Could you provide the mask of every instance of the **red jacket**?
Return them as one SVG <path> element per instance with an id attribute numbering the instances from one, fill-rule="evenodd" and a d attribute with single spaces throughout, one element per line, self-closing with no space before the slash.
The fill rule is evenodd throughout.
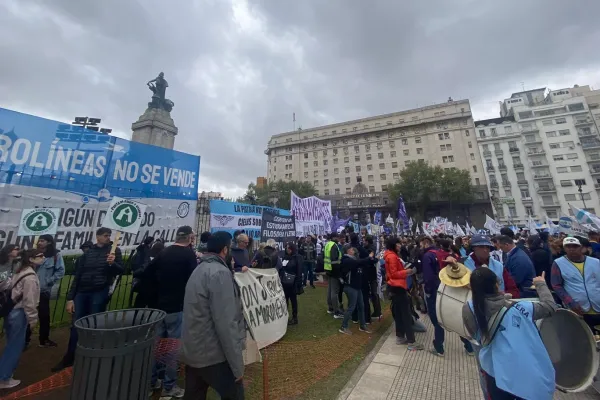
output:
<path id="1" fill-rule="evenodd" d="M 394 287 L 401 287 L 408 290 L 407 282 L 408 272 L 404 267 L 404 263 L 400 258 L 397 253 L 389 250 L 384 251 L 384 257 L 386 274 L 387 284 Z"/>

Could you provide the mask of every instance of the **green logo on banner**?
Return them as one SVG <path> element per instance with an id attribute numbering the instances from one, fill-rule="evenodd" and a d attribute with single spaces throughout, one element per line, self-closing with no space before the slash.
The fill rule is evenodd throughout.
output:
<path id="1" fill-rule="evenodd" d="M 122 228 L 126 228 L 134 225 L 140 216 L 138 210 L 135 206 L 130 204 L 125 203 L 117 206 L 112 214 L 112 219 L 116 225 Z"/>
<path id="2" fill-rule="evenodd" d="M 46 211 L 34 211 L 27 216 L 25 220 L 25 224 L 28 229 L 33 232 L 42 232 L 49 228 L 53 224 L 54 220 L 52 215 Z"/>

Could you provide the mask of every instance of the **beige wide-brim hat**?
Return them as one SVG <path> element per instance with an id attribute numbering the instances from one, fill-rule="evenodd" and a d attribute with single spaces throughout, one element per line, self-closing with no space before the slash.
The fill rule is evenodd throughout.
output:
<path id="1" fill-rule="evenodd" d="M 469 285 L 471 273 L 469 269 L 464 265 L 460 263 L 456 263 L 454 264 L 449 264 L 439 272 L 439 277 L 441 282 L 448 286 L 455 287 L 463 287 Z"/>

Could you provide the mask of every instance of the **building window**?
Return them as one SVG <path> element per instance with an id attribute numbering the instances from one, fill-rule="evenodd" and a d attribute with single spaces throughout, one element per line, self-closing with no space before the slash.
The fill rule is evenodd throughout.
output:
<path id="1" fill-rule="evenodd" d="M 360 162 L 360 156 L 355 156 L 355 162 Z"/>
<path id="2" fill-rule="evenodd" d="M 336 174 L 336 176 L 339 172 L 339 168 L 334 168 L 334 174 Z"/>
<path id="3" fill-rule="evenodd" d="M 560 161 L 564 160 L 564 156 L 562 155 L 554 155 L 553 158 L 554 161 Z"/>
<path id="4" fill-rule="evenodd" d="M 417 148 L 416 151 L 417 149 L 417 154 L 423 154 L 423 148 Z"/>
<path id="5" fill-rule="evenodd" d="M 408 145 L 408 139 L 402 139 L 402 145 Z"/>
<path id="6" fill-rule="evenodd" d="M 570 169 L 571 167 L 571 172 L 582 172 L 582 166 L 571 166 Z"/>
<path id="7" fill-rule="evenodd" d="M 315 187 L 319 185 L 319 181 L 318 180 L 314 180 L 313 182 L 313 186 L 315 186 Z"/>
<path id="8" fill-rule="evenodd" d="M 422 138 L 419 137 L 415 138 L 415 143 L 418 143 L 416 144 L 422 143 L 421 139 Z"/>
<path id="9" fill-rule="evenodd" d="M 354 146 L 354 149 L 355 153 L 359 153 L 360 149 L 359 150 L 359 146 Z"/>
<path id="10" fill-rule="evenodd" d="M 349 157 L 344 157 L 344 163 L 349 163 Z"/>
<path id="11" fill-rule="evenodd" d="M 389 142 L 389 147 L 391 148 L 395 148 L 395 142 L 396 141 L 392 140 L 390 141 Z M 403 145 L 404 143 L 405 145 L 404 141 L 406 141 L 406 139 L 403 139 Z"/>
<path id="12" fill-rule="evenodd" d="M 304 164 L 304 168 L 308 168 L 308 162 L 305 162 Z"/>
<path id="13" fill-rule="evenodd" d="M 409 151 L 410 150 L 406 149 L 404 150 L 403 151 L 403 155 L 405 156 L 409 156 Z"/>
<path id="14" fill-rule="evenodd" d="M 329 184 L 329 179 L 325 179 L 324 182 L 324 186 L 328 186 Z"/>
<path id="15" fill-rule="evenodd" d="M 333 149 L 333 154 L 334 156 L 338 154 L 338 149 Z"/>
<path id="16" fill-rule="evenodd" d="M 373 167 L 372 164 L 368 164 L 370 165 L 367 165 L 367 170 L 370 171 L 374 168 Z"/>
<path id="17" fill-rule="evenodd" d="M 318 158 L 318 152 L 313 152 L 313 156 L 314 158 Z"/>
<path id="18" fill-rule="evenodd" d="M 327 150 L 323 150 L 323 156 L 327 156 Z"/>
<path id="19" fill-rule="evenodd" d="M 317 170 L 318 171 L 314 171 L 313 175 L 315 176 L 313 177 L 318 177 L 318 175 L 319 171 Z"/>
<path id="20" fill-rule="evenodd" d="M 366 157 L 367 161 L 370 161 L 372 159 L 372 155 L 371 154 L 367 154 Z"/>
<path id="21" fill-rule="evenodd" d="M 334 178 L 334 184 L 339 184 L 339 178 Z"/>
<path id="22" fill-rule="evenodd" d="M 351 178 L 350 177 L 346 177 L 345 179 L 345 183 L 348 184 L 352 183 L 351 182 Z"/>
<path id="23" fill-rule="evenodd" d="M 348 187 L 346 189 L 346 194 L 351 194 L 351 191 L 352 189 Z"/>
<path id="24" fill-rule="evenodd" d="M 380 163 L 379 165 L 379 169 L 385 169 L 385 164 L 384 163 Z"/>
<path id="25" fill-rule="evenodd" d="M 308 178 L 308 174 L 309 176 L 308 172 L 304 172 L 304 178 Z"/>
<path id="26" fill-rule="evenodd" d="M 472 148 L 472 142 L 469 141 L 468 144 L 468 148 Z"/>
<path id="27" fill-rule="evenodd" d="M 557 170 L 558 173 L 568 173 L 569 171 L 568 167 L 558 167 Z"/>
<path id="28" fill-rule="evenodd" d="M 313 164 L 314 167 L 318 167 L 318 161 L 314 161 Z"/>
<path id="29" fill-rule="evenodd" d="M 476 166 L 472 166 L 473 172 L 477 173 L 477 167 Z"/>
<path id="30" fill-rule="evenodd" d="M 560 148 L 560 144 L 558 143 L 550 143 L 549 145 L 550 149 L 558 149 Z"/>
<path id="31" fill-rule="evenodd" d="M 576 104 L 572 104 L 568 105 L 568 107 L 569 111 L 573 112 L 576 111 L 580 111 L 584 110 L 584 106 L 583 103 L 574 103 Z"/>
<path id="32" fill-rule="evenodd" d="M 333 160 L 333 164 L 338 164 L 338 158 L 334 158 Z"/>
<path id="33" fill-rule="evenodd" d="M 470 158 L 471 160 L 475 160 L 475 156 L 474 153 L 470 153 Z"/>
<path id="34" fill-rule="evenodd" d="M 365 147 L 365 151 L 370 151 L 370 144 L 366 144 Z"/>
<path id="35" fill-rule="evenodd" d="M 372 175 L 368 175 L 368 181 L 374 181 L 374 176 Z"/>
<path id="36" fill-rule="evenodd" d="M 394 158 L 396 157 L 396 151 L 391 151 L 390 154 L 391 157 Z"/>
<path id="37" fill-rule="evenodd" d="M 325 189 L 324 191 L 324 195 L 328 196 L 330 193 L 329 189 Z"/>
<path id="38" fill-rule="evenodd" d="M 369 186 L 369 192 L 371 193 L 375 192 L 375 187 L 373 186 Z"/>
<path id="39" fill-rule="evenodd" d="M 386 174 L 380 174 L 380 180 L 385 181 L 386 179 Z"/>
<path id="40" fill-rule="evenodd" d="M 452 156 L 443 156 L 443 163 L 449 163 L 454 162 L 454 157 Z"/>
<path id="41" fill-rule="evenodd" d="M 573 186 L 573 182 L 572 184 L 571 180 L 561 180 L 560 183 L 561 187 L 568 187 Z"/>
<path id="42" fill-rule="evenodd" d="M 576 179 L 574 180 L 575 184 L 575 185 L 580 186 L 585 186 L 586 184 L 586 183 L 585 179 Z"/>
<path id="43" fill-rule="evenodd" d="M 567 118 L 557 118 L 555 121 L 556 124 L 565 124 L 567 122 L 566 119 Z"/>
<path id="44" fill-rule="evenodd" d="M 338 195 L 340 194 L 340 189 L 338 188 L 335 189 L 335 194 Z"/>
<path id="45" fill-rule="evenodd" d="M 479 178 L 475 178 L 476 185 L 480 185 L 480 179 Z"/>
<path id="46" fill-rule="evenodd" d="M 393 173 L 393 178 L 394 180 L 398 180 L 399 178 L 399 173 Z"/>
<path id="47" fill-rule="evenodd" d="M 361 172 L 361 166 L 357 166 L 355 167 L 356 171 L 357 172 Z"/>
<path id="48" fill-rule="evenodd" d="M 345 169 L 344 169 L 346 174 L 350 172 L 350 168 L 349 167 L 345 167 Z"/>
<path id="49" fill-rule="evenodd" d="M 550 131 L 546 132 L 546 134 L 548 138 L 552 138 L 557 136 L 557 132 L 555 131 Z"/>
<path id="50" fill-rule="evenodd" d="M 304 153 L 304 159 L 308 159 L 308 153 Z"/>
<path id="51" fill-rule="evenodd" d="M 378 159 L 383 159 L 384 158 L 384 154 L 382 153 L 378 153 Z"/>
<path id="52" fill-rule="evenodd" d="M 398 167 L 398 163 L 394 161 L 391 165 L 392 165 L 392 168 L 396 168 Z"/>

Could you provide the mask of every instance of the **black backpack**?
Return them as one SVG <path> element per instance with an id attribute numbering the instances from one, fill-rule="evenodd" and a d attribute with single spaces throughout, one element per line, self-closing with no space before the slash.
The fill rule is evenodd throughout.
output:
<path id="1" fill-rule="evenodd" d="M 29 273 L 22 276 L 13 284 L 9 288 L 4 290 L 5 291 L 0 291 L 0 317 L 4 318 L 8 316 L 10 312 L 14 309 L 15 305 L 22 299 L 15 301 L 12 298 L 12 292 L 14 288 L 21 280 L 28 276 L 35 275 L 35 273 Z"/>

